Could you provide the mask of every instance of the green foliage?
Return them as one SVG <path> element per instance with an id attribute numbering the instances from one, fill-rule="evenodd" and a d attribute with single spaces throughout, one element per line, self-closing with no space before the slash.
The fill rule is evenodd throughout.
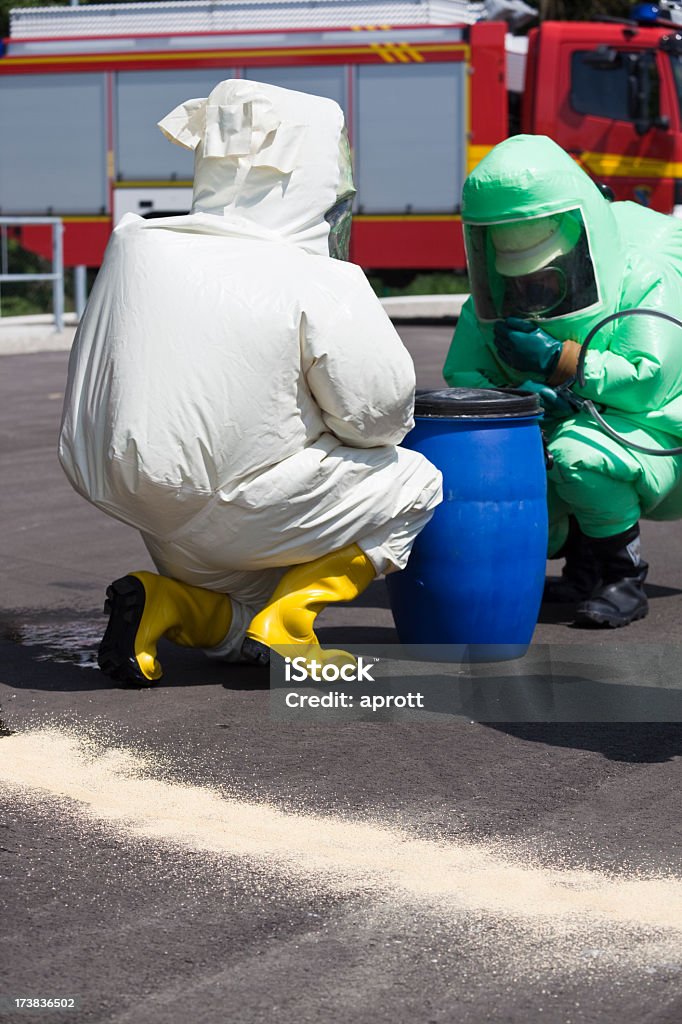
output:
<path id="1" fill-rule="evenodd" d="M 47 313 L 52 311 L 52 283 L 43 281 L 0 283 L 0 316 L 5 317 Z M 15 239 L 9 238 L 7 244 L 7 272 L 12 273 L 51 273 L 51 262 L 21 247 Z M 66 268 L 65 273 L 65 311 L 73 310 L 73 272 Z"/>
<path id="2" fill-rule="evenodd" d="M 464 274 L 458 274 L 439 271 L 429 272 L 401 271 L 385 271 L 380 274 L 368 274 L 369 282 L 376 294 L 381 297 L 441 294 L 460 294 L 469 292 L 469 286 L 468 277 Z"/>
<path id="3" fill-rule="evenodd" d="M 19 315 L 47 312 L 50 308 L 51 296 L 51 286 L 49 282 L 26 281 L 28 282 L 1 283 L 0 309 L 2 316 Z M 9 273 L 50 273 L 50 264 L 36 255 L 21 248 L 15 239 L 9 237 L 6 251 L 8 259 L 6 268 Z"/>

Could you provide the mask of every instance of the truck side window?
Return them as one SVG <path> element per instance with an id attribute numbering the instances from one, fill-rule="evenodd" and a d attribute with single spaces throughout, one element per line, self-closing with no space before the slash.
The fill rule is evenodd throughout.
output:
<path id="1" fill-rule="evenodd" d="M 602 59 L 598 51 L 576 51 L 571 57 L 571 81 L 570 100 L 571 106 L 576 112 L 613 120 L 632 121 L 644 115 L 654 122 L 659 113 L 659 79 L 654 55 L 650 52 L 614 51 L 605 49 Z M 639 92 L 639 100 L 633 93 Z"/>

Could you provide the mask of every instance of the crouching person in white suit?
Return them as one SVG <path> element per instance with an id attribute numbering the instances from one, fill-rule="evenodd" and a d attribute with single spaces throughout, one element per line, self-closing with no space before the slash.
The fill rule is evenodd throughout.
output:
<path id="1" fill-rule="evenodd" d="M 71 354 L 59 457 L 74 488 L 103 511 L 139 529 L 160 575 L 138 571 L 116 580 L 108 590 L 110 620 L 100 648 L 99 666 L 113 678 L 145 684 L 161 676 L 156 643 L 161 637 L 229 659 L 266 660 L 273 645 L 301 645 L 306 657 L 339 660 L 344 652 L 320 651 L 314 631 L 315 616 L 328 602 L 355 599 L 377 575 L 405 567 L 413 541 L 441 499 L 441 475 L 422 455 L 397 447 L 413 424 L 414 369 L 410 358 L 359 268 L 347 261 L 353 185 L 342 111 L 333 101 L 243 80 L 221 82 L 207 99 L 189 100 L 159 123 L 167 138 L 196 152 L 192 213 L 150 221 L 128 214 L 115 229 Z"/>

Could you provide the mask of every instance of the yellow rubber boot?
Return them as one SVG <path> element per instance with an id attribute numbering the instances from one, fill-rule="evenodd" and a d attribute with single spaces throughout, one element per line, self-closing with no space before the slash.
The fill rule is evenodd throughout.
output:
<path id="1" fill-rule="evenodd" d="M 322 650 L 314 630 L 315 617 L 328 603 L 353 600 L 366 589 L 376 575 L 374 566 L 361 549 L 354 544 L 308 563 L 296 566 L 287 572 L 275 590 L 269 604 L 251 621 L 241 653 L 250 660 L 264 662 L 268 660 L 268 649 L 277 646 L 301 646 L 301 654 L 309 661 L 315 659 L 323 663 L 347 664 L 356 660 L 344 651 Z"/>
<path id="2" fill-rule="evenodd" d="M 226 636 L 232 622 L 232 606 L 228 596 L 185 584 L 177 580 L 140 570 L 114 581 L 108 589 L 105 610 L 110 612 L 110 619 L 98 653 L 98 663 L 103 672 L 115 679 L 145 684 L 160 679 L 163 670 L 157 658 L 157 642 L 162 636 L 181 646 L 208 648 L 218 645 Z"/>

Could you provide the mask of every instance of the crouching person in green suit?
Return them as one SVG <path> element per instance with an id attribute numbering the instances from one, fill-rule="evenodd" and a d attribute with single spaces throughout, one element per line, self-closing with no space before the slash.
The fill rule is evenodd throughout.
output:
<path id="1" fill-rule="evenodd" d="M 644 584 L 648 567 L 640 554 L 639 518 L 671 519 L 682 518 L 682 457 L 645 455 L 610 437 L 581 404 L 581 398 L 593 401 L 610 427 L 633 443 L 654 450 L 682 445 L 682 329 L 657 317 L 631 316 L 612 321 L 597 333 L 586 352 L 583 388 L 575 382 L 580 347 L 591 329 L 608 315 L 632 308 L 656 309 L 682 318 L 682 222 L 628 202 L 612 202 L 560 147 L 546 137 L 516 136 L 498 145 L 476 168 L 465 182 L 462 209 L 472 295 L 462 311 L 443 371 L 448 385 L 486 388 L 512 386 L 538 393 L 545 409 L 544 431 L 553 462 L 548 474 L 550 533 L 549 557 L 565 557 L 562 577 L 547 582 L 545 599 L 577 602 L 576 624 L 624 626 L 648 614 Z"/>

